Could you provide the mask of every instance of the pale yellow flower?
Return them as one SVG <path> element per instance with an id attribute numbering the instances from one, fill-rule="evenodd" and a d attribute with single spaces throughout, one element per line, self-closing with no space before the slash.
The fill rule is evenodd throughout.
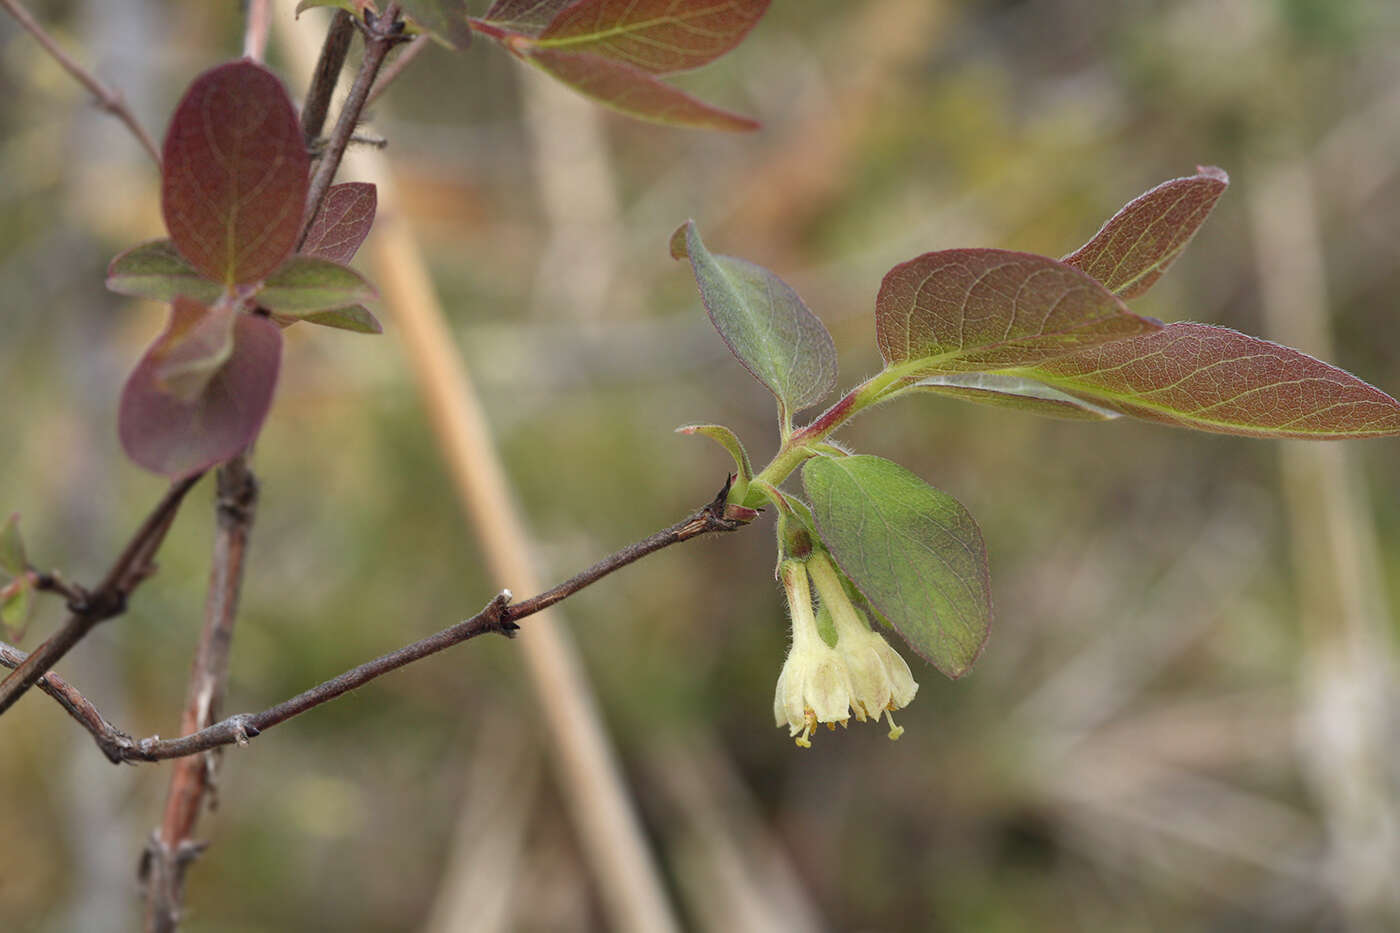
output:
<path id="1" fill-rule="evenodd" d="M 779 677 L 774 700 L 775 725 L 787 725 L 798 746 L 810 748 L 810 738 L 818 723 L 846 723 L 850 715 L 852 685 L 846 663 L 841 654 L 826 643 L 820 636 L 812 603 L 807 571 L 803 563 L 796 560 L 785 560 L 779 569 L 787 595 L 792 622 L 792 645 Z"/>

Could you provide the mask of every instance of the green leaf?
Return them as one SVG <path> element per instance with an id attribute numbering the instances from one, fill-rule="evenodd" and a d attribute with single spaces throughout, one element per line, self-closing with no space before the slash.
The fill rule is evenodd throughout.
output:
<path id="1" fill-rule="evenodd" d="M 751 119 L 710 105 L 678 89 L 631 65 L 591 54 L 550 49 L 535 49 L 516 53 L 526 61 L 579 92 L 610 108 L 632 117 L 661 124 L 691 128 L 731 131 L 751 131 L 760 125 Z"/>
<path id="2" fill-rule="evenodd" d="M 282 315 L 302 317 L 309 313 L 341 308 L 378 297 L 376 290 L 357 272 L 336 262 L 311 256 L 298 255 L 293 257 L 268 276 L 255 296 L 258 304 Z"/>
<path id="3" fill-rule="evenodd" d="M 673 257 L 690 259 L 702 300 L 716 329 L 739 361 L 774 394 L 784 412 L 791 413 L 817 403 L 834 388 L 837 376 L 836 350 L 830 334 L 792 288 L 768 270 L 743 260 L 709 253 L 691 220 L 673 234 L 670 246 Z"/>
<path id="4" fill-rule="evenodd" d="M 1216 433 L 1325 440 L 1400 435 L 1400 401 L 1346 372 L 1301 352 L 1222 327 L 1179 321 L 1158 332 L 1098 347 L 1010 373 L 1041 381 L 1089 402 L 1133 417 Z"/>
<path id="5" fill-rule="evenodd" d="M 949 677 L 957 678 L 968 671 L 985 644 L 991 621 L 990 585 L 985 546 L 976 522 L 955 499 L 923 482 L 919 477 L 893 462 L 875 456 L 861 455 L 844 457 L 815 457 L 803 466 L 803 481 L 822 540 L 843 572 L 884 619 L 909 643 L 910 647 Z"/>
<path id="6" fill-rule="evenodd" d="M 280 81 L 269 69 L 242 59 L 206 71 L 193 81 L 178 105 L 164 140 L 162 166 L 162 212 L 171 238 L 180 255 L 205 276 L 224 285 L 247 284 L 259 281 L 291 255 L 300 231 L 309 183 L 309 159 L 295 110 Z"/>
<path id="7" fill-rule="evenodd" d="M 666 74 L 692 69 L 710 62 L 734 48 L 756 24 L 769 5 L 769 0 L 688 0 L 682 4 L 672 0 L 580 0 L 562 9 L 533 42 L 532 47 L 570 52 L 583 52 L 618 61 L 652 74 Z"/>
<path id="8" fill-rule="evenodd" d="M 206 304 L 213 304 L 224 291 L 223 286 L 207 278 L 182 258 L 169 238 L 143 243 L 120 254 L 111 261 L 107 273 L 106 285 L 112 291 L 126 296 L 168 302 L 181 295 Z"/>
<path id="9" fill-rule="evenodd" d="M 0 528 L 0 569 L 13 577 L 19 577 L 28 570 L 28 560 L 19 529 L 19 513 L 14 513 L 9 516 Z"/>
<path id="10" fill-rule="evenodd" d="M 691 435 L 704 435 L 719 443 L 733 458 L 736 464 L 739 480 L 745 489 L 754 476 L 750 459 L 741 441 L 732 430 L 722 425 L 706 424 L 692 424 L 675 428 L 676 433 Z M 744 488 L 740 488 L 736 495 L 742 501 Z"/>
<path id="11" fill-rule="evenodd" d="M 1120 300 L 1086 273 L 1045 256 L 994 249 L 955 249 L 925 254 L 893 268 L 883 280 L 876 302 L 876 329 L 880 350 L 887 364 L 908 369 L 910 375 L 991 370 L 1028 365 L 1088 347 L 1160 329 L 1162 324 L 1131 314 Z"/>
<path id="12" fill-rule="evenodd" d="M 33 588 L 28 578 L 21 578 L 0 589 L 0 624 L 10 630 L 18 630 L 24 628 L 31 616 L 33 605 Z"/>
<path id="13" fill-rule="evenodd" d="M 901 391 L 933 393 L 995 406 L 1013 408 L 1049 417 L 1071 420 L 1105 421 L 1119 417 L 1119 413 L 1090 403 L 1032 379 L 995 373 L 951 373 L 928 377 Z"/>
<path id="14" fill-rule="evenodd" d="M 369 310 L 359 305 L 314 312 L 301 317 L 300 320 L 312 324 L 366 334 L 381 334 L 383 330 L 382 325 Z"/>
<path id="15" fill-rule="evenodd" d="M 1228 175 L 1217 167 L 1199 167 L 1196 175 L 1168 181 L 1134 199 L 1109 220 L 1090 241 L 1062 261 L 1083 270 L 1121 298 L 1127 299 L 1145 292 L 1177 257 L 1209 214 L 1229 183 Z"/>

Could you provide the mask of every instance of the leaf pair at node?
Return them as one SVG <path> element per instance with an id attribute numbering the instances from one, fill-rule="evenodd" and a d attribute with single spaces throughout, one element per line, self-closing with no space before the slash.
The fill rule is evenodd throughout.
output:
<path id="1" fill-rule="evenodd" d="M 381 325 L 360 303 L 378 296 L 371 285 L 347 265 L 373 225 L 376 203 L 375 186 L 359 182 L 329 189 L 298 248 L 306 210 L 310 161 L 293 105 L 274 74 L 247 60 L 220 65 L 195 79 L 176 108 L 162 150 L 162 212 L 171 238 L 142 244 L 116 257 L 108 269 L 107 287 L 123 295 L 172 302 L 169 324 L 140 360 L 123 390 L 118 430 L 126 453 L 138 464 L 176 479 L 191 475 L 234 456 L 254 440 L 270 407 L 281 359 L 282 328 L 298 321 L 375 334 Z"/>
<path id="2" fill-rule="evenodd" d="M 691 222 L 672 236 L 671 254 L 690 260 L 709 317 L 735 356 L 777 398 L 782 447 L 772 462 L 755 476 L 739 439 L 720 425 L 683 428 L 715 438 L 734 455 L 742 481 L 730 497 L 752 508 L 765 501 L 808 524 L 876 618 L 896 628 L 915 650 L 951 677 L 966 671 L 982 648 L 992 615 L 984 546 L 976 525 L 959 503 L 888 460 L 848 454 L 825 439 L 847 419 L 875 404 L 901 395 L 936 393 L 1058 417 L 1105 420 L 1123 415 L 1216 433 L 1283 438 L 1340 439 L 1400 435 L 1400 403 L 1379 389 L 1304 353 L 1222 327 L 1188 322 L 1166 324 L 1131 313 L 1123 301 L 1146 291 L 1178 256 L 1228 186 L 1222 170 L 1202 167 L 1195 175 L 1166 182 L 1123 207 L 1088 243 L 1063 259 L 997 249 L 956 249 L 927 253 L 892 268 L 881 284 L 875 307 L 876 338 L 886 367 L 806 426 L 793 430 L 791 415 L 823 399 L 836 383 L 835 351 L 829 333 L 791 288 L 767 270 L 746 261 L 709 253 Z M 810 507 L 775 488 L 800 464 Z"/>

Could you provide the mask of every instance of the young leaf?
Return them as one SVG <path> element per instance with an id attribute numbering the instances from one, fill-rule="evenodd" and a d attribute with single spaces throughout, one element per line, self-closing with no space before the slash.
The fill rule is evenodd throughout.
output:
<path id="1" fill-rule="evenodd" d="M 1128 299 L 1147 291 L 1177 257 L 1209 214 L 1228 185 L 1228 175 L 1217 167 L 1199 167 L 1196 175 L 1168 181 L 1134 199 L 1109 220 L 1090 241 L 1062 260 L 1083 270 L 1121 298 Z"/>
<path id="2" fill-rule="evenodd" d="M 181 295 L 206 304 L 213 304 L 223 292 L 223 287 L 205 277 L 181 257 L 170 240 L 165 239 L 143 243 L 120 254 L 111 261 L 107 273 L 106 285 L 112 291 L 122 295 L 168 302 Z"/>
<path id="3" fill-rule="evenodd" d="M 925 374 L 989 370 L 1028 365 L 1087 347 L 1160 329 L 1161 324 L 1129 313 L 1123 303 L 1087 274 L 1048 257 L 995 249 L 955 249 L 925 254 L 895 267 L 883 279 L 876 303 L 877 340 L 887 365 L 908 364 L 912 372 Z"/>
<path id="4" fill-rule="evenodd" d="M 583 52 L 622 62 L 652 74 L 666 74 L 692 69 L 708 63 L 734 48 L 755 25 L 769 5 L 769 0 L 579 0 L 561 11 L 536 38 L 534 47 L 571 52 Z"/>
<path id="5" fill-rule="evenodd" d="M 12 577 L 18 577 L 28 570 L 28 560 L 18 526 L 20 516 L 16 513 L 10 515 L 0 527 L 0 569 Z"/>
<path id="6" fill-rule="evenodd" d="M 354 270 L 329 260 L 297 254 L 268 276 L 256 296 L 257 304 L 282 315 L 301 317 L 309 313 L 340 308 L 362 301 L 379 297 L 374 288 Z"/>
<path id="7" fill-rule="evenodd" d="M 842 571 L 885 620 L 923 657 L 948 676 L 956 678 L 968 671 L 986 642 L 991 620 L 990 586 L 985 547 L 978 525 L 955 499 L 923 482 L 919 477 L 893 462 L 875 456 L 861 455 L 844 457 L 814 457 L 803 466 L 803 481 L 821 539 Z"/>
<path id="8" fill-rule="evenodd" d="M 1210 432 L 1266 437 L 1288 437 L 1321 440 L 1400 435 L 1400 402 L 1348 373 L 1301 352 L 1222 327 L 1178 321 L 1161 331 L 1094 348 L 1010 374 L 1036 379 L 1095 404 L 1139 418 Z"/>
<path id="9" fill-rule="evenodd" d="M 1031 379 L 994 373 L 953 373 L 930 376 L 909 387 L 906 391 L 928 392 L 996 406 L 1014 408 L 1049 417 L 1073 420 L 1103 421 L 1118 418 L 1120 413 L 1093 404 Z"/>
<path id="10" fill-rule="evenodd" d="M 722 446 L 733 458 L 736 464 L 741 487 L 738 491 L 738 498 L 742 500 L 743 493 L 754 475 L 750 459 L 741 441 L 732 430 L 722 425 L 705 424 L 684 425 L 676 429 L 676 433 L 707 436 Z"/>
<path id="11" fill-rule="evenodd" d="M 377 209 L 377 193 L 375 185 L 370 183 L 352 182 L 329 187 L 299 252 L 303 255 L 316 257 L 343 264 L 349 263 L 371 230 Z"/>
<path id="12" fill-rule="evenodd" d="M 784 410 L 791 413 L 819 402 L 835 385 L 837 374 L 836 350 L 830 334 L 792 288 L 763 267 L 736 258 L 712 255 L 704 245 L 692 220 L 674 232 L 670 245 L 672 257 L 690 259 L 702 300 L 716 329 L 739 361 L 776 396 Z"/>
<path id="13" fill-rule="evenodd" d="M 33 586 L 28 578 L 19 578 L 0 589 L 0 626 L 11 631 L 23 630 L 30 618 L 33 606 Z"/>
<path id="14" fill-rule="evenodd" d="M 280 82 L 269 70 L 246 59 L 217 67 L 197 77 L 180 101 L 167 132 L 163 150 L 162 211 L 176 249 L 200 273 L 224 286 L 257 282 L 283 262 L 295 247 L 307 194 L 309 161 L 295 111 Z"/>
<path id="15" fill-rule="evenodd" d="M 383 330 L 381 324 L 369 310 L 359 305 L 306 314 L 299 319 L 307 323 L 367 334 L 381 334 Z"/>
<path id="16" fill-rule="evenodd" d="M 675 126 L 732 131 L 747 131 L 757 129 L 759 124 L 749 118 L 709 105 L 631 65 L 591 54 L 550 49 L 536 49 L 519 53 L 524 59 L 575 90 L 610 108 L 639 119 Z"/>
<path id="17" fill-rule="evenodd" d="M 148 351 L 154 377 L 161 390 L 184 402 L 191 402 L 203 393 L 209 382 L 230 357 L 233 351 L 235 325 L 239 312 L 230 304 L 222 303 L 207 307 L 185 297 L 178 297 L 174 303 L 169 327 Z"/>
<path id="18" fill-rule="evenodd" d="M 495 0 L 488 9 L 483 19 L 488 22 L 518 33 L 532 36 L 536 35 L 556 17 L 560 11 L 577 0 Z"/>
<path id="19" fill-rule="evenodd" d="M 445 47 L 458 51 L 466 49 L 471 42 L 472 30 L 469 24 L 465 0 L 405 0 L 402 5 L 410 25 L 416 31 L 426 33 Z"/>
<path id="20" fill-rule="evenodd" d="M 147 352 L 129 378 L 121 396 L 118 425 L 121 443 L 128 456 L 141 466 L 174 479 L 184 478 L 232 457 L 248 446 L 255 438 L 269 410 L 280 364 L 282 338 L 280 329 L 265 317 L 241 313 L 235 317 L 233 350 L 227 362 L 214 373 L 199 396 L 186 402 L 164 390 L 156 373 L 158 361 L 153 357 L 164 335 Z"/>

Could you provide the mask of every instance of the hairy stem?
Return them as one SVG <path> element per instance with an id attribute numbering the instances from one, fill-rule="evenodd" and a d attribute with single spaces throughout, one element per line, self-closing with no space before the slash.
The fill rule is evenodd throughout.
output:
<path id="1" fill-rule="evenodd" d="M 0 4 L 24 29 L 28 31 L 54 60 L 93 95 L 99 108 L 116 117 L 126 126 L 158 167 L 162 162 L 159 149 L 128 107 L 121 93 L 105 84 L 71 58 L 41 26 L 18 0 L 0 0 Z"/>
<path id="2" fill-rule="evenodd" d="M 310 185 L 299 248 L 304 241 L 314 217 L 329 188 L 360 119 L 368 97 L 386 57 L 393 46 L 405 40 L 399 18 L 399 3 L 386 4 L 384 15 L 361 27 L 365 37 L 365 50 L 359 69 L 327 144 L 318 161 Z"/>
<path id="3" fill-rule="evenodd" d="M 355 30 L 352 16 L 344 10 L 337 10 L 332 19 L 310 82 L 301 116 L 303 131 L 308 147 L 321 136 L 335 88 L 348 53 Z"/>

